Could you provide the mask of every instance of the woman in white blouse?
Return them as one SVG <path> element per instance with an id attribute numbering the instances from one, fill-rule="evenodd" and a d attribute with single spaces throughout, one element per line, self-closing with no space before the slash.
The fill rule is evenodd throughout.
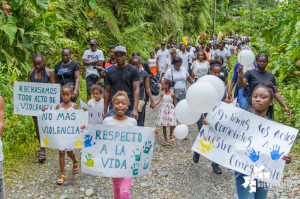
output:
<path id="1" fill-rule="evenodd" d="M 169 50 L 170 54 L 170 58 L 167 58 L 166 63 L 164 67 L 160 78 L 160 82 L 163 82 L 161 81 L 165 78 L 163 78 L 167 70 L 173 66 L 171 62 L 172 62 L 172 61 L 176 56 L 176 48 L 172 48 Z"/>
<path id="2" fill-rule="evenodd" d="M 170 90 L 176 95 L 177 102 L 178 102 L 183 99 L 185 99 L 185 97 L 187 82 L 188 82 L 193 85 L 194 81 L 189 74 L 186 68 L 185 67 L 181 67 L 183 61 L 180 57 L 176 56 L 172 61 L 171 64 L 174 66 L 167 70 L 164 77 L 170 80 L 174 80 L 175 82 L 174 88 Z"/>
<path id="3" fill-rule="evenodd" d="M 208 63 L 207 58 L 205 52 L 201 51 L 198 54 L 198 60 L 194 61 L 192 65 L 191 64 L 192 74 L 192 79 L 196 80 L 205 75 L 207 75 L 209 67 L 209 61 Z"/>

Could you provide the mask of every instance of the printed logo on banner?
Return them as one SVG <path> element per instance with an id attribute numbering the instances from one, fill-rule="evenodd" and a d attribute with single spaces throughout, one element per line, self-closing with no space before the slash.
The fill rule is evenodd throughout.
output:
<path id="1" fill-rule="evenodd" d="M 255 178 L 255 174 L 252 172 L 257 172 L 256 168 L 262 169 L 259 165 L 265 166 L 264 170 L 266 170 L 271 173 L 267 177 L 274 181 L 278 181 L 281 179 L 283 170 L 286 162 L 280 158 L 286 153 L 287 156 L 297 136 L 299 130 L 258 116 L 237 107 L 232 106 L 221 101 L 211 112 L 209 112 L 206 118 L 208 125 L 203 125 L 196 139 L 192 150 L 204 156 L 214 162 L 228 168 L 249 176 L 249 179 Z M 258 174 L 258 178 L 262 177 Z"/>
<path id="2" fill-rule="evenodd" d="M 88 125 L 85 130 L 84 137 L 84 146 L 82 150 L 82 172 L 88 174 L 109 177 L 122 177 L 126 178 L 147 175 L 149 171 L 153 152 L 153 146 L 155 139 L 155 134 L 154 132 L 155 128 L 145 127 L 121 126 L 93 125 Z"/>
<path id="3" fill-rule="evenodd" d="M 80 127 L 87 124 L 87 117 L 83 110 L 56 110 L 52 111 L 38 111 L 38 120 L 41 144 L 42 147 L 47 147 L 60 149 L 71 148 L 81 148 L 84 143 L 81 133 Z"/>
<path id="4" fill-rule="evenodd" d="M 37 116 L 37 112 L 43 108 L 47 106 L 47 110 L 56 110 L 56 105 L 60 103 L 60 92 L 61 88 L 58 84 L 44 83 L 22 82 L 17 82 L 17 80 L 14 84 L 14 114 L 25 115 Z"/>

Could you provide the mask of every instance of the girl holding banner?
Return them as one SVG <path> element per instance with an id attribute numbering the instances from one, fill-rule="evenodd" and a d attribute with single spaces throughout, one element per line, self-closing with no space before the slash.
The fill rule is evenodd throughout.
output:
<path id="1" fill-rule="evenodd" d="M 116 115 L 109 117 L 105 118 L 103 122 L 103 125 L 118 125 L 133 126 L 137 126 L 137 120 L 133 118 L 131 118 L 125 115 L 126 110 L 127 110 L 130 103 L 129 99 L 126 92 L 122 91 L 118 91 L 113 97 L 112 100 L 113 108 L 115 111 Z M 132 178 L 112 178 L 114 194 L 114 198 L 117 199 L 124 198 L 130 198 L 130 193 Z"/>
<path id="2" fill-rule="evenodd" d="M 59 161 L 61 172 L 61 176 L 60 174 L 58 181 L 57 179 L 57 184 L 62 186 L 65 180 L 65 173 L 64 169 L 65 165 L 65 150 L 67 150 L 67 155 L 71 158 L 73 162 L 73 166 L 72 170 L 73 174 L 77 173 L 79 169 L 78 162 L 79 164 L 79 162 L 75 155 L 73 151 L 73 149 L 66 149 L 62 148 L 64 149 L 59 149 Z M 73 94 L 73 91 L 72 84 L 68 83 L 63 86 L 62 85 L 61 94 L 63 101 L 62 103 L 57 105 L 56 110 L 71 110 L 78 109 L 78 105 L 75 103 L 71 102 L 71 98 Z M 48 109 L 45 107 L 41 110 L 44 111 Z"/>
<path id="3" fill-rule="evenodd" d="M 265 83 L 267 82 L 263 82 L 254 88 L 251 100 L 253 108 L 253 109 L 252 113 L 258 116 L 268 119 L 270 119 L 267 115 L 268 110 L 269 108 L 273 103 L 273 98 L 275 94 L 277 89 L 276 88 L 271 82 Z M 250 180 L 255 181 L 254 183 L 256 191 L 257 192 L 253 192 L 251 188 L 252 188 L 252 183 L 245 188 L 244 186 L 246 183 L 245 177 L 249 177 L 245 175 L 236 171 L 235 172 L 236 186 L 238 198 L 241 199 L 266 199 L 267 197 L 268 191 L 268 187 L 266 186 L 259 186 L 260 180 L 255 179 L 251 178 Z M 288 164 L 292 161 L 290 156 L 282 156 L 282 159 L 286 161 L 286 164 Z M 203 124 L 207 125 L 208 123 L 203 118 Z"/>

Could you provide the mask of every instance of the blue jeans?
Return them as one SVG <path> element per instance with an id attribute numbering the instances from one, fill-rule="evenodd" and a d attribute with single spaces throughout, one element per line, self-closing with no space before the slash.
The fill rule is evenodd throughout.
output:
<path id="1" fill-rule="evenodd" d="M 239 88 L 238 93 L 238 100 L 240 107 L 241 108 L 245 110 L 247 110 L 247 102 L 248 92 L 246 96 L 247 97 L 243 96 L 244 88 L 240 89 L 242 88 Z"/>
<path id="2" fill-rule="evenodd" d="M 161 74 L 163 72 L 158 71 L 156 77 L 156 78 L 159 82 Z"/>
<path id="3" fill-rule="evenodd" d="M 109 110 L 108 117 L 111 117 L 115 115 L 116 114 L 114 109 L 112 108 L 110 109 Z M 125 115 L 129 117 L 130 117 L 130 115 L 132 111 L 133 110 L 126 110 Z"/>
<path id="4" fill-rule="evenodd" d="M 245 176 L 247 176 L 243 174 L 235 171 L 235 175 L 237 194 L 239 199 L 266 199 L 267 197 L 268 191 L 268 187 L 260 187 L 258 182 L 256 179 L 256 192 L 254 192 L 250 193 L 250 186 L 246 187 L 248 188 L 243 188 L 245 187 L 241 185 L 245 183 L 244 175 Z"/>

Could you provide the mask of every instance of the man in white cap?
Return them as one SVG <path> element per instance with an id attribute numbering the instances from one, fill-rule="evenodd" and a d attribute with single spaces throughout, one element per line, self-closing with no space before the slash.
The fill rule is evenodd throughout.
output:
<path id="1" fill-rule="evenodd" d="M 119 91 L 125 91 L 127 94 L 130 101 L 130 105 L 125 113 L 128 117 L 136 118 L 134 119 L 138 120 L 138 105 L 140 97 L 140 75 L 138 69 L 130 64 L 126 63 L 127 53 L 127 49 L 123 46 L 116 46 L 114 50 L 115 57 L 117 65 L 113 67 L 107 71 L 105 80 L 106 88 L 104 94 L 104 112 L 103 119 L 109 116 L 110 117 L 116 114 L 113 108 L 111 101 L 112 97 Z M 107 110 L 109 104 L 110 102 L 109 114 Z"/>
<path id="2" fill-rule="evenodd" d="M 100 76 L 97 70 L 97 69 L 92 68 L 95 66 L 102 66 L 102 63 L 104 59 L 104 56 L 102 51 L 97 49 L 97 42 L 95 39 L 91 39 L 93 40 L 90 40 L 90 45 L 91 49 L 85 51 L 83 57 L 82 56 L 83 61 L 83 65 L 86 66 L 86 76 L 87 96 L 87 100 L 88 102 L 91 98 L 91 88 L 96 82 L 100 80 Z"/>

